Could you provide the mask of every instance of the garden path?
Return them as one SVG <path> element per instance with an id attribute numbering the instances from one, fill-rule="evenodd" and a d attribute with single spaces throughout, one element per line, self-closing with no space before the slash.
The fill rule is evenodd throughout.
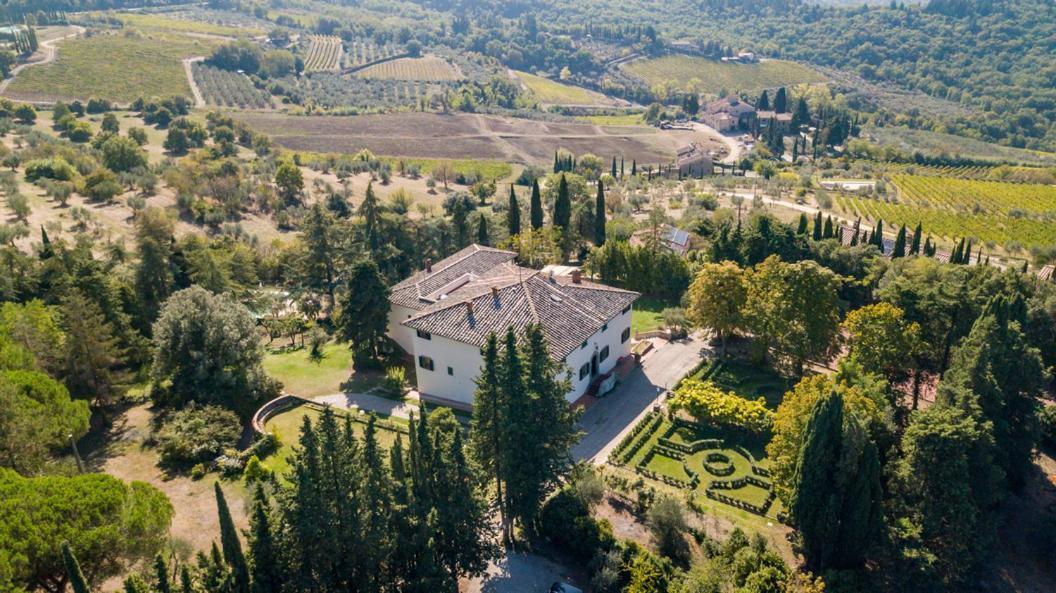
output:
<path id="1" fill-rule="evenodd" d="M 375 395 L 364 393 L 338 393 L 309 398 L 315 402 L 329 405 L 343 409 L 357 409 L 405 419 L 409 418 L 412 413 L 417 414 L 419 409 L 417 405 L 410 404 L 406 402 L 389 399 Z"/>

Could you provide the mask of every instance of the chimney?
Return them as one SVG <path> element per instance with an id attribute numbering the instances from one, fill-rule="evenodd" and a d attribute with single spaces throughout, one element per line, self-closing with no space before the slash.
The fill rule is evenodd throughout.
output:
<path id="1" fill-rule="evenodd" d="M 554 283 L 555 282 L 554 277 L 554 272 L 552 271 L 550 271 L 548 275 L 548 280 L 550 283 Z"/>
<path id="2" fill-rule="evenodd" d="M 426 272 L 431 273 L 432 271 L 432 262 L 431 258 L 426 258 L 425 262 Z"/>
<path id="3" fill-rule="evenodd" d="M 581 284 L 582 276 L 582 272 L 580 269 L 576 269 L 571 272 L 572 283 L 577 284 Z"/>
<path id="4" fill-rule="evenodd" d="M 497 287 L 493 286 L 492 285 L 491 290 L 492 297 L 496 305 L 498 304 L 499 300 L 499 290 Z"/>
<path id="5" fill-rule="evenodd" d="M 472 317 L 473 315 L 473 305 L 472 301 L 466 301 L 465 304 L 466 304 L 467 316 Z"/>

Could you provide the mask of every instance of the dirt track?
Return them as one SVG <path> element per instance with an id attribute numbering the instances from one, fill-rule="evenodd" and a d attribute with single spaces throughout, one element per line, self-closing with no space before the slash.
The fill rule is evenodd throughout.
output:
<path id="1" fill-rule="evenodd" d="M 491 159 L 523 163 L 551 163 L 555 149 L 564 148 L 578 155 L 593 153 L 605 159 L 622 155 L 629 166 L 632 159 L 641 164 L 671 163 L 677 148 L 692 141 L 703 143 L 707 148 L 719 148 L 713 136 L 702 131 L 678 130 L 661 131 L 648 126 L 600 126 L 587 123 L 563 122 L 558 123 L 481 114 L 459 114 L 407 113 L 355 116 L 299 116 L 263 113 L 232 113 L 236 118 L 269 135 L 282 146 L 296 150 L 354 153 L 365 148 L 378 155 L 432 158 L 468 158 Z"/>

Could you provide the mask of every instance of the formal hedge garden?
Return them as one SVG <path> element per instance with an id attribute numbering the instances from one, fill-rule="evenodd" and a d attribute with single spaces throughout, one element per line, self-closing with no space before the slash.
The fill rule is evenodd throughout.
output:
<path id="1" fill-rule="evenodd" d="M 734 428 L 714 426 L 691 421 L 654 410 L 645 416 L 619 444 L 609 456 L 610 463 L 631 469 L 642 477 L 690 492 L 689 503 L 700 511 L 702 504 L 696 495 L 761 516 L 768 516 L 777 497 L 771 483 L 761 437 Z"/>

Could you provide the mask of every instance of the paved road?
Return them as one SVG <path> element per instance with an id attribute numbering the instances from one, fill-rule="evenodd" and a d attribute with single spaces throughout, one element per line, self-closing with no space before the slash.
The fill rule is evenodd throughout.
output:
<path id="1" fill-rule="evenodd" d="M 644 415 L 662 399 L 664 389 L 673 388 L 676 382 L 695 367 L 702 360 L 702 351 L 708 351 L 704 334 L 698 332 L 685 341 L 665 344 L 657 350 L 646 355 L 640 368 L 633 370 L 617 389 L 587 409 L 580 421 L 580 427 L 586 434 L 572 450 L 573 458 L 579 461 L 589 461 L 596 464 L 605 463 L 610 452 Z"/>

